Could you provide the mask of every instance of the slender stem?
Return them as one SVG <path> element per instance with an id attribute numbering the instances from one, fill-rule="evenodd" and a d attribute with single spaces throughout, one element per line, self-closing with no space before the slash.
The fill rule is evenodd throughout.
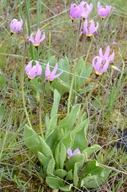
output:
<path id="1" fill-rule="evenodd" d="M 74 71 L 72 78 L 70 89 L 69 95 L 68 102 L 67 114 L 69 114 L 70 110 L 70 106 L 71 102 L 72 92 L 74 81 L 76 70 L 76 69 L 78 65 L 78 60 L 75 66 Z M 89 48 L 87 52 L 87 54 L 84 62 L 86 65 L 86 62 L 88 58 L 91 48 L 93 42 L 93 38 L 92 38 Z"/>
<path id="2" fill-rule="evenodd" d="M 80 111 L 78 120 L 77 121 L 74 131 L 74 133 L 72 141 L 72 146 L 73 146 L 76 134 L 79 124 L 81 120 L 81 118 L 84 112 L 84 110 L 88 102 L 88 101 L 90 98 L 92 94 L 96 87 L 96 86 L 98 83 L 101 77 L 102 76 L 99 76 L 95 83 L 93 88 L 92 89 L 89 93 L 82 108 Z"/>
<path id="3" fill-rule="evenodd" d="M 23 105 L 25 114 L 26 114 L 26 116 L 29 126 L 32 127 L 29 117 L 26 107 L 25 99 L 24 88 L 24 67 L 26 60 L 26 42 L 24 42 L 24 51 L 22 65 L 21 80 L 21 84 L 22 98 Z"/>
<path id="4" fill-rule="evenodd" d="M 30 25 L 31 27 L 30 22 L 30 0 L 25 0 L 26 11 L 27 21 L 28 31 L 28 35 L 29 37 L 31 33 L 31 29 Z M 34 51 L 32 43 L 30 41 L 30 50 L 32 58 L 33 60 L 34 58 Z"/>
<path id="5" fill-rule="evenodd" d="M 40 98 L 39 109 L 39 120 L 40 130 L 42 138 L 44 138 L 44 136 L 42 126 L 42 107 L 44 100 L 45 90 L 46 82 L 44 82 L 44 86 L 43 91 L 41 95 L 43 97 Z"/>

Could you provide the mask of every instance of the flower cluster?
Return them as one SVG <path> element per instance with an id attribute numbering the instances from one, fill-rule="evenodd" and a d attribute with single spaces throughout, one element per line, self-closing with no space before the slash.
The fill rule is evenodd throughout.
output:
<path id="1" fill-rule="evenodd" d="M 81 1 L 80 4 L 72 4 L 70 8 L 70 15 L 72 19 L 81 18 L 85 19 L 82 29 L 82 33 L 89 37 L 93 35 L 98 34 L 97 31 L 99 26 L 99 22 L 95 23 L 94 20 L 90 20 L 89 16 L 93 8 L 93 4 L 92 3 L 88 4 L 87 2 L 83 1 Z M 106 5 L 105 9 L 100 3 L 99 1 L 97 4 L 97 12 L 100 17 L 103 18 L 107 17 L 109 13 L 110 12 L 112 7 L 107 5 Z"/>
<path id="2" fill-rule="evenodd" d="M 102 48 L 99 49 L 99 56 L 95 56 L 92 61 L 92 64 L 94 68 L 97 75 L 100 75 L 107 71 L 108 68 L 110 63 L 114 60 L 114 52 L 112 52 L 111 56 L 110 53 L 110 46 L 107 46 L 106 51 L 105 49 L 105 53 L 102 52 Z M 119 72 L 121 72 L 121 70 L 116 67 L 113 68 L 115 69 Z"/>
<path id="3" fill-rule="evenodd" d="M 26 73 L 30 79 L 32 79 L 36 77 L 36 76 L 40 76 L 42 73 L 42 68 L 38 61 L 35 61 L 36 64 L 33 66 L 32 67 L 33 60 L 31 60 L 25 68 Z M 45 74 L 46 80 L 46 82 L 51 81 L 52 81 L 56 78 L 57 78 L 62 74 L 62 70 L 59 74 L 56 74 L 56 73 L 58 69 L 58 64 L 56 64 L 52 72 L 50 71 L 50 67 L 49 62 L 46 66 Z"/>
<path id="4" fill-rule="evenodd" d="M 72 4 L 70 8 L 70 15 L 72 19 L 81 18 L 83 18 L 87 19 L 91 11 L 92 11 L 93 6 L 92 2 L 91 4 L 86 3 L 88 2 L 81 1 L 81 3 L 77 5 L 78 4 Z"/>

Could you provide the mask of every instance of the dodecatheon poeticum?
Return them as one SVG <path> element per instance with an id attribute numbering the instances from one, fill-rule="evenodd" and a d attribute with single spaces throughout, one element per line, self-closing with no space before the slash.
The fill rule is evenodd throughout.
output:
<path id="1" fill-rule="evenodd" d="M 68 158 L 69 158 L 74 155 L 76 154 L 80 154 L 80 150 L 78 148 L 76 149 L 72 152 L 72 151 L 69 147 L 67 151 Z"/>
<path id="2" fill-rule="evenodd" d="M 107 5 L 106 6 L 105 8 L 101 6 L 103 5 L 100 4 L 100 2 L 97 3 L 97 7 L 98 15 L 102 18 L 104 18 L 108 16 L 109 12 L 110 12 L 112 7 Z"/>
<path id="3" fill-rule="evenodd" d="M 114 50 L 110 56 L 110 46 L 107 46 L 104 54 L 102 51 L 102 48 L 99 49 L 99 56 L 104 60 L 109 60 L 109 62 L 112 62 L 114 59 Z"/>
<path id="4" fill-rule="evenodd" d="M 42 68 L 38 61 L 35 61 L 36 64 L 33 66 L 32 67 L 33 60 L 31 60 L 25 68 L 26 73 L 30 79 L 32 79 L 36 77 L 36 76 L 40 76 L 42 73 Z"/>
<path id="5" fill-rule="evenodd" d="M 56 74 L 56 73 L 58 69 L 58 64 L 56 64 L 52 72 L 50 71 L 50 67 L 49 62 L 46 66 L 45 74 L 46 80 L 46 82 L 51 81 L 55 80 L 54 79 L 59 77 L 63 72 L 61 72 L 58 74 Z"/>
<path id="6" fill-rule="evenodd" d="M 85 20 L 83 27 L 83 32 L 86 36 L 90 37 L 91 36 L 95 34 L 93 33 L 96 33 L 99 25 L 97 22 L 96 26 L 93 20 L 91 21 Z"/>
<path id="7" fill-rule="evenodd" d="M 80 4 L 72 4 L 70 8 L 70 15 L 72 19 L 80 18 L 84 18 L 87 19 L 91 11 L 92 11 L 93 6 L 92 2 L 91 4 L 86 3 L 88 2 L 81 1 Z"/>
<path id="8" fill-rule="evenodd" d="M 20 31 L 21 31 L 23 23 L 23 20 L 21 19 L 18 21 L 17 19 L 13 19 L 10 24 L 10 30 L 12 34 L 16 33 Z"/>
<path id="9" fill-rule="evenodd" d="M 109 60 L 105 60 L 105 62 L 101 57 L 97 56 L 93 58 L 92 63 L 93 66 L 97 75 L 101 75 L 102 73 L 107 72 L 107 71 L 109 64 Z"/>
<path id="10" fill-rule="evenodd" d="M 45 33 L 44 32 L 41 32 L 41 30 L 40 29 L 37 30 L 36 35 L 34 36 L 34 33 L 31 34 L 30 37 L 28 37 L 28 40 L 31 41 L 33 45 L 36 47 L 38 47 L 40 44 L 45 39 Z M 33 36 L 34 36 L 34 37 Z"/>

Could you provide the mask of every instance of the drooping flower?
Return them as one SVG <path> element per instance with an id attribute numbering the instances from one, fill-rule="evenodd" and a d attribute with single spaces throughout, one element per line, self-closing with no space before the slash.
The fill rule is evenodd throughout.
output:
<path id="1" fill-rule="evenodd" d="M 101 6 L 103 5 L 100 4 L 100 2 L 97 3 L 98 15 L 103 18 L 104 18 L 108 16 L 109 12 L 110 12 L 112 7 L 107 5 L 106 6 L 105 8 Z"/>
<path id="2" fill-rule="evenodd" d="M 93 66 L 97 75 L 101 75 L 102 73 L 107 72 L 107 70 L 109 66 L 110 61 L 109 60 L 105 60 L 105 62 L 101 57 L 97 56 L 93 58 L 92 63 Z"/>
<path id="3" fill-rule="evenodd" d="M 13 19 L 10 24 L 10 30 L 12 34 L 13 34 L 20 31 L 22 29 L 23 21 L 21 18 L 19 22 L 17 19 Z"/>
<path id="4" fill-rule="evenodd" d="M 78 148 L 76 149 L 72 152 L 72 151 L 69 147 L 67 151 L 68 158 L 69 158 L 74 155 L 76 154 L 80 154 L 80 150 Z"/>
<path id="5" fill-rule="evenodd" d="M 36 47 L 38 47 L 41 42 L 45 39 L 45 35 L 44 31 L 43 34 L 42 34 L 40 29 L 38 29 L 36 33 L 35 37 L 33 37 L 34 33 L 32 33 L 28 39 L 28 40 L 32 42 L 32 44 Z"/>
<path id="6" fill-rule="evenodd" d="M 97 30 L 99 25 L 97 22 L 96 27 L 94 21 L 93 20 L 89 22 L 88 20 L 85 20 L 83 27 L 83 33 L 88 37 L 92 36 L 96 31 L 97 33 Z"/>
<path id="7" fill-rule="evenodd" d="M 56 73 L 58 69 L 58 65 L 57 62 L 52 72 L 50 71 L 50 67 L 49 62 L 46 66 L 46 68 L 45 73 L 46 81 L 52 81 L 56 78 L 57 78 L 64 72 L 60 72 L 59 74 L 56 74 Z"/>
<path id="8" fill-rule="evenodd" d="M 110 46 L 107 46 L 106 49 L 105 53 L 103 55 L 102 48 L 99 49 L 99 56 L 104 60 L 109 60 L 109 62 L 112 62 L 114 59 L 114 50 L 113 52 L 110 56 Z"/>
<path id="9" fill-rule="evenodd" d="M 86 18 L 84 19 L 88 18 L 89 15 L 92 10 L 93 6 L 92 2 L 90 5 L 86 2 L 82 1 L 81 0 L 80 4 L 72 4 L 70 8 L 70 15 L 72 19 L 81 18 Z"/>
<path id="10" fill-rule="evenodd" d="M 93 8 L 93 4 L 92 3 L 88 4 L 89 3 L 83 1 L 79 4 L 80 10 L 80 17 L 83 18 L 87 19 Z"/>
<path id="11" fill-rule="evenodd" d="M 38 61 L 35 61 L 36 64 L 33 66 L 32 67 L 33 60 L 31 60 L 25 68 L 26 73 L 30 79 L 32 79 L 36 77 L 36 76 L 40 76 L 42 73 L 42 68 Z"/>

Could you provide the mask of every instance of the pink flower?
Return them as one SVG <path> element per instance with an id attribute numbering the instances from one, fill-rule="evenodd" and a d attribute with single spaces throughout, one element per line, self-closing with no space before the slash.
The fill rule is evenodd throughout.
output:
<path id="1" fill-rule="evenodd" d="M 31 34 L 30 37 L 27 39 L 32 42 L 33 45 L 34 45 L 35 47 L 38 47 L 41 42 L 45 39 L 45 33 L 43 32 L 43 34 L 41 34 L 41 32 L 40 29 L 38 29 L 34 38 L 33 35 L 34 33 Z M 41 36 L 42 35 L 42 36 Z"/>
<path id="2" fill-rule="evenodd" d="M 110 46 L 107 46 L 107 47 L 104 54 L 103 55 L 102 48 L 99 49 L 99 56 L 104 60 L 109 60 L 109 62 L 112 62 L 114 59 L 114 51 L 110 56 Z"/>
<path id="3" fill-rule="evenodd" d="M 97 31 L 99 24 L 97 23 L 95 27 L 95 24 L 93 20 L 89 22 L 88 20 L 85 20 L 83 28 L 83 32 L 86 36 L 90 37 L 91 36 L 96 32 L 97 32 Z"/>
<path id="4" fill-rule="evenodd" d="M 54 79 L 59 77 L 62 73 L 61 71 L 59 74 L 56 74 L 58 68 L 58 64 L 56 64 L 52 72 L 50 70 L 49 62 L 46 66 L 45 75 L 46 77 L 46 81 L 53 81 Z"/>
<path id="5" fill-rule="evenodd" d="M 72 151 L 69 147 L 67 151 L 68 158 L 69 158 L 74 155 L 76 154 L 80 154 L 80 150 L 78 148 L 76 149 L 72 152 Z"/>
<path id="6" fill-rule="evenodd" d="M 11 33 L 15 33 L 20 31 L 22 29 L 23 21 L 21 18 L 19 22 L 17 19 L 13 19 L 10 24 L 10 27 Z"/>
<path id="7" fill-rule="evenodd" d="M 102 73 L 107 72 L 107 71 L 109 64 L 109 60 L 105 60 L 105 62 L 101 57 L 97 56 L 93 58 L 92 63 L 93 66 L 97 75 L 101 75 Z"/>
<path id="8" fill-rule="evenodd" d="M 108 16 L 109 12 L 110 12 L 112 7 L 107 5 L 106 6 L 105 8 L 101 6 L 103 5 L 100 4 L 100 2 L 97 3 L 98 15 L 103 18 L 104 18 Z"/>
<path id="9" fill-rule="evenodd" d="M 25 68 L 26 73 L 30 79 L 32 79 L 36 77 L 36 76 L 40 76 L 42 74 L 42 70 L 41 66 L 38 61 L 35 61 L 36 64 L 33 66 L 32 67 L 33 60 L 31 60 Z"/>
<path id="10" fill-rule="evenodd" d="M 81 18 L 88 18 L 89 15 L 92 10 L 93 6 L 92 2 L 90 5 L 86 2 L 82 1 L 81 0 L 80 4 L 76 5 L 78 4 L 72 4 L 70 8 L 70 15 L 72 19 Z"/>

